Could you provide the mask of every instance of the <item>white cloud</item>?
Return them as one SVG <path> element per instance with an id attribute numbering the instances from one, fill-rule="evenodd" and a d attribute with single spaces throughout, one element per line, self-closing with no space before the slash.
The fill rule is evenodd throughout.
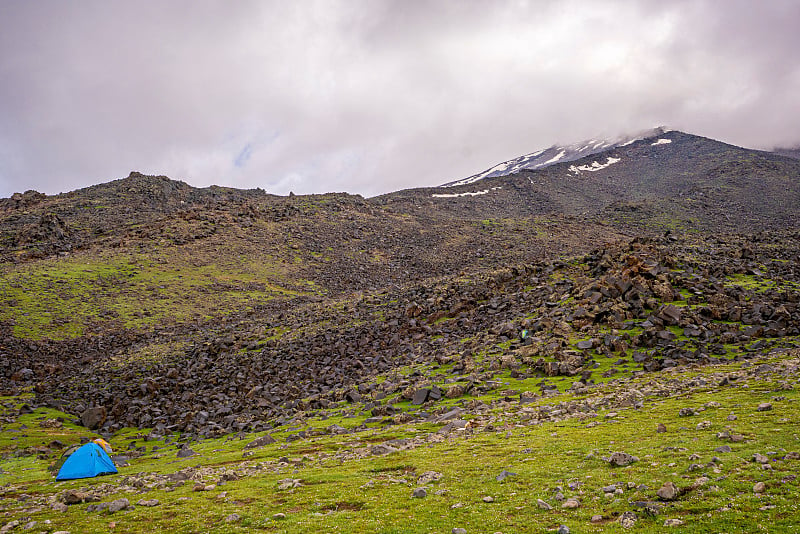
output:
<path id="1" fill-rule="evenodd" d="M 0 197 L 29 187 L 51 193 L 125 176 L 131 170 L 163 174 L 200 186 L 212 184 L 263 188 L 275 193 L 345 191 L 370 195 L 407 187 L 435 185 L 474 174 L 496 163 L 545 146 L 639 130 L 661 124 L 747 146 L 763 147 L 798 144 L 800 76 L 799 38 L 793 23 L 800 18 L 800 5 L 792 1 L 752 2 L 672 2 L 571 1 L 557 2 L 380 1 L 356 4 L 342 0 L 302 2 L 178 2 L 143 4 L 120 2 L 8 2 L 0 5 L 0 161 Z"/>

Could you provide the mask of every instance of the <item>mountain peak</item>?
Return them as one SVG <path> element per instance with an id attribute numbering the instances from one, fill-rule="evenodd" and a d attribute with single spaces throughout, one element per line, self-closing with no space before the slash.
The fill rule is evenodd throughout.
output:
<path id="1" fill-rule="evenodd" d="M 466 178 L 444 184 L 440 187 L 452 187 L 470 184 L 486 178 L 498 177 L 516 173 L 523 170 L 534 170 L 544 168 L 555 164 L 573 161 L 589 156 L 608 151 L 618 147 L 626 146 L 638 141 L 659 137 L 673 130 L 662 126 L 630 135 L 624 135 L 615 139 L 607 140 L 592 139 L 569 145 L 556 145 L 509 160 L 494 166 L 482 172 Z M 597 163 L 602 168 L 613 163 L 613 158 L 609 158 L 606 163 Z M 669 143 L 670 139 L 660 139 L 655 142 L 661 144 Z M 577 168 L 584 170 L 593 170 L 585 166 Z"/>

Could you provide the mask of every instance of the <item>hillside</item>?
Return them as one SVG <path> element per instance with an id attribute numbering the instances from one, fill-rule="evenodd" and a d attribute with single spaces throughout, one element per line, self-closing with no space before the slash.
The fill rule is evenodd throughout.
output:
<path id="1" fill-rule="evenodd" d="M 765 522 L 789 532 L 792 511 L 795 410 L 800 320 L 800 161 L 777 154 L 749 150 L 681 132 L 657 130 L 640 138 L 578 146 L 555 161 L 545 153 L 525 156 L 532 169 L 502 164 L 461 184 L 401 191 L 368 199 L 344 193 L 281 197 L 256 189 L 198 188 L 168 178 L 131 173 L 128 177 L 53 197 L 30 191 L 0 200 L 0 391 L 4 408 L 0 449 L 0 511 L 9 522 L 52 521 L 52 527 L 97 531 L 145 531 L 146 520 L 180 532 L 258 529 L 270 531 L 438 531 L 556 531 L 561 523 L 585 531 L 632 526 L 655 532 L 670 518 L 713 532 L 732 519 L 749 533 Z M 55 486 L 45 470 L 64 448 L 89 435 L 104 435 L 126 458 L 120 475 Z M 123 496 L 156 497 L 161 505 L 135 505 L 117 516 L 91 507 Z M 636 455 L 641 461 L 615 469 L 601 459 L 616 451 Z M 666 500 L 655 493 L 669 478 L 677 486 Z M 186 498 L 203 504 L 195 515 L 182 508 Z M 421 500 L 410 496 L 420 486 L 428 492 Z"/>
<path id="2" fill-rule="evenodd" d="M 638 233 L 658 234 L 665 231 L 750 232 L 792 226 L 800 214 L 800 161 L 782 155 L 745 149 L 675 130 L 610 147 L 592 155 L 563 162 L 557 161 L 535 170 L 522 169 L 514 173 L 479 179 L 468 184 L 392 194 L 385 197 L 385 202 L 398 202 L 398 198 L 424 204 L 430 209 L 452 213 L 462 213 L 468 210 L 488 216 L 493 213 L 503 213 L 509 216 L 531 216 L 554 213 L 584 218 L 594 223 L 609 224 L 622 231 L 632 230 Z"/>

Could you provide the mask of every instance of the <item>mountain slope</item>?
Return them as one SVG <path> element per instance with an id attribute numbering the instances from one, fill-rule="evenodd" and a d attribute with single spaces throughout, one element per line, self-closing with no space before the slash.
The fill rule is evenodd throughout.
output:
<path id="1" fill-rule="evenodd" d="M 659 135 L 615 146 L 573 161 L 557 162 L 536 170 L 520 170 L 511 174 L 483 178 L 471 183 L 405 193 L 419 203 L 424 199 L 436 209 L 454 212 L 465 211 L 502 216 L 527 216 L 554 213 L 584 217 L 596 222 L 609 222 L 621 229 L 650 232 L 670 230 L 747 231 L 785 227 L 800 218 L 800 161 L 771 153 L 744 149 L 709 139 L 671 130 Z"/>
<path id="2" fill-rule="evenodd" d="M 639 140 L 655 139 L 657 143 L 657 138 L 670 130 L 660 127 L 632 136 L 624 136 L 615 140 L 601 140 L 593 139 L 567 146 L 555 145 L 499 164 L 487 170 L 472 176 L 445 184 L 441 187 L 452 187 L 474 183 L 486 178 L 491 178 L 509 175 L 525 170 L 536 170 L 560 163 L 567 163 L 625 146 Z M 597 164 L 594 170 L 604 164 Z M 585 170 L 593 170 L 590 167 Z"/>

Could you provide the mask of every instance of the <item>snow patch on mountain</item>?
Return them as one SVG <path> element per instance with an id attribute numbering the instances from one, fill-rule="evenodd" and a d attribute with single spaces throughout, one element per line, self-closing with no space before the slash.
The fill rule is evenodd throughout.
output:
<path id="1" fill-rule="evenodd" d="M 478 196 L 487 194 L 491 191 L 502 189 L 501 185 L 492 188 L 474 192 L 469 192 L 449 194 L 432 194 L 431 196 L 434 198 L 454 198 L 470 196 Z"/>
<path id="2" fill-rule="evenodd" d="M 600 163 L 597 161 L 593 161 L 591 165 L 585 165 L 577 166 L 573 165 L 569 167 L 569 171 L 574 173 L 577 175 L 583 171 L 590 172 L 595 172 L 606 168 L 622 160 L 620 158 L 608 157 L 606 163 Z"/>
<path id="3" fill-rule="evenodd" d="M 453 187 L 471 184 L 483 179 L 510 175 L 525 170 L 536 170 L 556 164 L 573 161 L 616 148 L 627 146 L 637 141 L 656 138 L 671 130 L 661 127 L 631 136 L 624 136 L 612 141 L 593 139 L 567 146 L 552 146 L 496 165 L 478 174 L 459 180 L 445 184 L 439 187 Z M 663 141 L 670 142 L 668 138 L 659 143 L 664 145 Z"/>
<path id="4" fill-rule="evenodd" d="M 651 143 L 651 146 L 655 146 L 659 145 L 670 144 L 672 141 L 670 139 L 662 138 L 660 139 L 659 139 L 655 142 Z"/>

